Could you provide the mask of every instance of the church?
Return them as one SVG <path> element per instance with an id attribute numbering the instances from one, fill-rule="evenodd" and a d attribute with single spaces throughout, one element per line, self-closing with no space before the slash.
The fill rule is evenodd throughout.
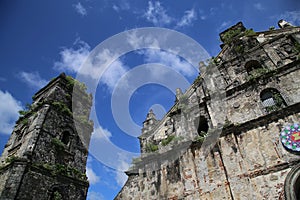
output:
<path id="1" fill-rule="evenodd" d="M 296 27 L 281 19 L 276 30 L 273 26 L 267 31 L 257 32 L 247 28 L 240 22 L 221 33 L 219 38 L 222 42 L 220 53 L 208 61 L 199 62 L 200 74 L 190 87 L 184 92 L 177 88 L 175 103 L 162 119 L 158 120 L 151 109 L 147 115 L 139 138 L 140 142 L 141 156 L 135 159 L 130 169 L 126 172 L 129 178 L 115 199 L 119 200 L 162 199 L 176 200 L 185 199 L 230 200 L 247 199 L 280 199 L 293 200 L 300 199 L 300 94 L 300 27 Z M 14 199 L 59 200 L 65 199 L 80 200 L 86 199 L 89 183 L 85 174 L 90 137 L 93 130 L 93 122 L 89 120 L 92 96 L 86 93 L 86 89 L 83 84 L 64 74 L 62 74 L 50 82 L 33 96 L 33 103 L 25 110 L 20 112 L 21 116 L 17 122 L 0 159 L 0 199 L 10 200 Z M 77 110 L 71 110 L 74 103 Z"/>
<path id="2" fill-rule="evenodd" d="M 173 106 L 161 120 L 157 120 L 154 113 L 150 110 L 143 124 L 142 133 L 139 137 L 141 150 L 141 157 L 134 160 L 133 166 L 126 172 L 128 179 L 124 186 L 115 199 L 168 199 L 172 200 L 187 199 L 205 199 L 209 200 L 222 199 L 300 199 L 300 130 L 299 125 L 300 119 L 300 27 L 296 27 L 281 19 L 278 23 L 279 29 L 270 28 L 270 30 L 259 32 L 248 29 L 240 22 L 221 33 L 220 38 L 223 43 L 219 54 L 207 63 L 200 61 L 200 75 L 184 94 L 179 88 L 176 92 L 176 101 Z"/>

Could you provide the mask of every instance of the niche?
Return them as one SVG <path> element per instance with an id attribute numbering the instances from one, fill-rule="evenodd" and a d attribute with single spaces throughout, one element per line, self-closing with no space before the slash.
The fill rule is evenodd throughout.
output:
<path id="1" fill-rule="evenodd" d="M 208 131 L 209 127 L 207 119 L 203 116 L 199 116 L 196 120 L 195 118 L 194 124 L 196 128 L 197 132 L 199 136 L 204 136 Z"/>

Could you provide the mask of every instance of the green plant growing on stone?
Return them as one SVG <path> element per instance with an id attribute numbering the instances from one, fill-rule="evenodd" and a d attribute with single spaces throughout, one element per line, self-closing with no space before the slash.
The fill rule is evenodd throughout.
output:
<path id="1" fill-rule="evenodd" d="M 254 36 L 256 34 L 254 30 L 252 29 L 248 29 L 244 31 L 243 35 L 246 36 Z"/>
<path id="2" fill-rule="evenodd" d="M 36 106 L 33 106 L 27 103 L 25 107 L 25 110 L 22 110 L 18 111 L 20 115 L 19 119 L 17 120 L 17 124 L 28 125 L 28 118 L 25 118 L 25 116 L 29 116 L 37 114 L 37 112 L 33 110 L 37 109 L 36 108 Z"/>
<path id="3" fill-rule="evenodd" d="M 63 200 L 63 198 L 61 194 L 57 191 L 56 190 L 53 194 L 53 199 L 56 200 Z"/>
<path id="4" fill-rule="evenodd" d="M 67 87 L 71 89 L 72 88 L 75 86 L 77 87 L 82 91 L 86 91 L 87 89 L 86 85 L 85 84 L 78 81 L 70 76 L 66 76 L 67 83 Z"/>
<path id="5" fill-rule="evenodd" d="M 234 47 L 234 51 L 237 53 L 241 53 L 240 54 L 244 52 L 244 47 L 242 45 L 238 45 Z"/>
<path id="6" fill-rule="evenodd" d="M 201 131 L 201 132 L 194 140 L 195 142 L 199 142 L 202 143 L 205 139 L 207 137 L 208 133 Z"/>
<path id="7" fill-rule="evenodd" d="M 267 112 L 271 112 L 279 110 L 284 106 L 284 101 L 280 94 L 275 92 L 272 92 L 272 97 L 274 101 L 275 104 L 270 106 L 267 106 L 266 109 Z"/>
<path id="8" fill-rule="evenodd" d="M 71 111 L 67 105 L 61 102 L 55 101 L 53 103 L 52 101 L 52 106 L 57 110 L 60 112 L 69 116 L 72 116 L 72 112 Z"/>
<path id="9" fill-rule="evenodd" d="M 235 30 L 230 30 L 226 32 L 223 36 L 223 38 L 224 44 L 228 44 L 232 42 L 236 37 L 241 35 L 242 31 L 241 29 L 233 29 Z"/>
<path id="10" fill-rule="evenodd" d="M 271 106 L 266 107 L 266 111 L 269 112 L 271 112 L 276 111 L 280 109 L 281 108 L 276 105 L 273 105 Z"/>
<path id="11" fill-rule="evenodd" d="M 271 30 L 275 30 L 275 28 L 276 27 L 273 26 L 269 27 L 270 32 Z"/>
<path id="12" fill-rule="evenodd" d="M 72 167 L 60 164 L 56 164 L 40 163 L 33 163 L 33 166 L 40 168 L 42 168 L 48 170 L 53 176 L 58 175 L 63 175 L 69 177 L 77 178 L 81 180 L 86 181 L 87 179 L 86 174 L 82 173 L 77 169 Z"/>
<path id="13" fill-rule="evenodd" d="M 28 118 L 23 118 L 18 122 L 21 124 L 26 126 L 27 124 L 28 126 L 28 121 L 29 123 Z"/>
<path id="14" fill-rule="evenodd" d="M 240 29 L 233 29 L 235 30 L 230 30 L 225 33 L 224 34 L 222 37 L 224 44 L 229 44 L 233 42 L 234 40 L 243 36 L 252 36 L 256 34 L 254 30 L 253 32 L 253 29 L 248 29 L 244 31 L 243 31 Z"/>
<path id="15" fill-rule="evenodd" d="M 202 131 L 198 134 L 202 137 L 205 137 L 209 134 L 206 132 Z"/>
<path id="16" fill-rule="evenodd" d="M 300 53 L 300 45 L 297 41 L 294 46 L 294 52 L 296 53 Z"/>
<path id="17" fill-rule="evenodd" d="M 33 109 L 31 105 L 27 103 L 26 102 L 25 109 L 26 110 L 22 110 L 18 111 L 21 116 L 24 116 L 33 111 L 31 110 Z"/>
<path id="18" fill-rule="evenodd" d="M 162 146 L 165 146 L 169 144 L 175 137 L 174 135 L 172 135 L 168 136 L 165 140 L 164 138 L 161 142 Z"/>
<path id="19" fill-rule="evenodd" d="M 273 93 L 273 95 L 272 95 L 275 101 L 275 104 L 280 107 L 283 106 L 284 102 L 280 94 L 278 93 Z"/>
<path id="20" fill-rule="evenodd" d="M 11 157 L 6 158 L 5 162 L 11 164 L 9 163 L 13 163 L 15 161 L 19 159 L 19 158 L 15 156 L 11 156 Z"/>
<path id="21" fill-rule="evenodd" d="M 56 138 L 52 138 L 51 142 L 53 146 L 54 146 L 57 151 L 61 151 L 65 150 L 65 144 L 60 140 Z"/>
<path id="22" fill-rule="evenodd" d="M 89 126 L 93 126 L 93 121 L 89 120 L 87 116 L 83 115 L 74 115 L 75 120 L 79 121 L 81 124 Z"/>
<path id="23" fill-rule="evenodd" d="M 260 68 L 252 70 L 250 74 L 247 78 L 248 81 L 253 80 L 270 72 L 271 72 L 271 70 L 266 68 Z"/>
<path id="24" fill-rule="evenodd" d="M 148 143 L 146 146 L 147 153 L 148 152 L 154 152 L 158 150 L 158 145 L 152 144 L 153 143 Z"/>

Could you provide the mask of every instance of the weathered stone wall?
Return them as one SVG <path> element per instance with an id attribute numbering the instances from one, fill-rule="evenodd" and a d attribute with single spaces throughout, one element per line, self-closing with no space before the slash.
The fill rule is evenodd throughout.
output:
<path id="1" fill-rule="evenodd" d="M 223 100 L 213 102 L 209 89 L 203 79 L 196 80 L 188 90 L 183 94 L 178 90 L 175 104 L 161 121 L 157 121 L 139 137 L 141 142 L 142 150 L 142 156 L 127 173 L 129 178 L 125 185 L 115 199 L 258 199 L 284 199 L 284 185 L 287 175 L 300 160 L 300 156 L 285 149 L 281 143 L 279 135 L 284 126 L 299 122 L 300 114 L 300 65 L 299 56 L 300 50 L 296 48 L 296 41 L 299 41 L 299 27 L 289 27 L 279 30 L 256 33 L 235 39 L 231 44 L 223 44 L 221 53 L 213 60 L 217 65 L 221 75 L 213 74 L 225 95 Z M 210 135 L 204 139 L 201 131 L 207 132 L 204 127 L 208 125 Z M 207 141 L 213 142 L 212 148 L 204 147 Z M 265 91 L 272 91 L 265 97 L 269 102 L 262 98 Z M 270 106 L 270 99 L 274 102 L 275 108 Z M 222 130 L 218 127 L 222 121 L 224 126 Z M 149 144 L 156 148 L 146 148 Z M 175 139 L 171 141 L 170 136 Z"/>
<path id="2" fill-rule="evenodd" d="M 260 126 L 250 130 L 244 131 L 238 134 L 230 134 L 220 138 L 220 144 L 224 165 L 228 175 L 228 179 L 234 198 L 246 199 L 250 196 L 254 197 L 250 199 L 278 199 L 279 195 L 283 192 L 283 186 L 286 176 L 290 169 L 290 166 L 295 165 L 296 162 L 299 162 L 299 156 L 289 153 L 283 146 L 279 140 L 279 134 L 284 125 L 298 121 L 300 114 L 298 113 L 272 122 L 266 121 L 264 126 Z"/>
<path id="3" fill-rule="evenodd" d="M 152 166 L 145 170 L 141 170 L 135 175 L 131 175 L 119 195 L 116 199 L 246 199 L 277 199 L 283 195 L 283 186 L 287 174 L 294 165 L 300 161 L 299 156 L 290 153 L 284 148 L 279 140 L 279 134 L 283 126 L 299 119 L 300 114 L 294 114 L 286 117 L 269 123 L 266 120 L 266 126 L 261 126 L 239 133 L 230 133 L 225 136 L 220 138 L 218 144 L 208 155 L 204 155 L 201 144 L 194 143 L 178 160 L 162 161 L 157 169 Z"/>
<path id="4" fill-rule="evenodd" d="M 1 193 L 0 195 L 1 199 L 6 200 L 11 200 L 15 199 L 19 187 L 24 173 L 27 165 L 22 162 L 12 162 L 10 165 L 2 169 L 1 169 L 0 173 L 1 179 Z"/>
<path id="5" fill-rule="evenodd" d="M 33 100 L 33 104 L 26 110 L 21 112 L 23 116 L 20 117 L 8 142 L 0 159 L 0 199 L 55 199 L 85 199 L 86 197 L 89 184 L 85 173 L 90 135 L 93 129 L 93 123 L 89 120 L 89 116 L 92 99 L 85 91 L 85 86 L 72 78 L 62 74 L 54 79 L 46 86 L 34 95 Z M 73 111 L 72 103 L 74 103 L 75 108 Z"/>
<path id="6" fill-rule="evenodd" d="M 285 69 L 275 76 L 262 80 L 254 85 L 250 85 L 242 90 L 238 90 L 226 98 L 227 110 L 227 117 L 230 122 L 235 123 L 243 123 L 261 116 L 264 116 L 266 113 L 265 109 L 264 109 L 260 99 L 260 93 L 265 89 L 270 88 L 274 88 L 278 90 L 281 94 L 288 106 L 300 101 L 300 96 L 298 95 L 300 87 L 300 79 L 298 78 L 300 75 L 300 70 L 296 70 L 300 68 L 300 62 L 292 67 L 293 71 L 290 71 Z M 217 114 L 216 112 L 212 114 Z M 213 108 L 210 109 L 213 110 Z"/>
<path id="7" fill-rule="evenodd" d="M 62 199 L 82 200 L 86 198 L 88 183 L 84 181 L 80 181 L 71 178 L 67 176 L 56 175 L 49 173 L 49 171 L 34 167 L 30 167 L 24 175 L 22 182 L 23 183 L 20 188 L 20 191 L 15 199 L 24 199 L 25 196 L 28 199 L 35 200 L 39 200 L 48 198 L 51 196 L 51 192 L 55 189 L 55 186 L 59 186 L 60 190 L 60 194 L 62 195 Z M 32 190 L 28 189 L 33 185 L 39 190 Z"/>

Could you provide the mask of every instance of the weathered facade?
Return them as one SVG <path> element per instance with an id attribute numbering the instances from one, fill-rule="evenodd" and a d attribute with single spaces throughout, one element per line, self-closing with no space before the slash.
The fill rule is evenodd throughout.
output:
<path id="1" fill-rule="evenodd" d="M 153 112 L 149 112 L 143 126 L 142 133 L 140 137 L 141 157 L 135 160 L 133 166 L 127 172 L 128 180 L 115 199 L 244 199 L 300 199 L 300 174 L 299 167 L 300 136 L 298 126 L 300 114 L 300 27 L 295 27 L 283 21 L 279 21 L 279 30 L 272 29 L 262 32 L 256 32 L 246 29 L 241 22 L 219 34 L 222 41 L 221 52 L 209 63 L 217 67 L 219 74 L 217 78 L 221 93 L 222 100 L 213 102 L 214 91 L 210 91 L 205 78 L 200 75 L 183 95 L 179 89 L 176 93 L 177 101 L 161 121 L 157 120 Z M 285 139 L 285 131 L 294 130 L 293 144 Z M 207 142 L 213 144 L 202 147 Z"/>
<path id="2" fill-rule="evenodd" d="M 10 138 L 4 149 L 0 162 L 1 166 L 0 171 L 0 199 L 7 200 L 19 199 L 42 200 L 74 199 L 81 200 L 86 199 L 87 191 L 89 184 L 85 175 L 86 165 L 90 135 L 93 129 L 93 124 L 89 119 L 89 115 L 92 99 L 85 91 L 84 85 L 76 81 L 71 77 L 61 74 L 33 96 L 33 103 L 25 111 L 20 111 L 21 116 L 17 122 Z M 72 113 L 74 106 L 77 106 L 76 113 Z M 73 114 L 78 117 L 73 119 Z"/>

